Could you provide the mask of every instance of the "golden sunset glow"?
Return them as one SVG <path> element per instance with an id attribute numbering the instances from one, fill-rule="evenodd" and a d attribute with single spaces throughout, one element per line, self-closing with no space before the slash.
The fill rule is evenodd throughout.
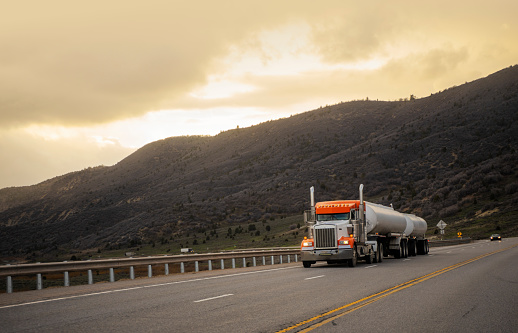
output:
<path id="1" fill-rule="evenodd" d="M 310 110 L 329 104 L 358 99 L 395 100 L 413 95 L 418 98 L 486 76 L 501 69 L 518 63 L 518 3 L 514 1 L 437 1 L 425 4 L 408 1 L 383 2 L 331 1 L 108 1 L 75 2 L 50 0 L 11 2 L 4 5 L 0 14 L 0 156 L 3 162 L 0 167 L 0 187 L 30 185 L 58 175 L 92 166 L 114 164 L 144 144 L 167 137 L 183 135 L 215 135 L 224 130 L 248 126 Z"/>

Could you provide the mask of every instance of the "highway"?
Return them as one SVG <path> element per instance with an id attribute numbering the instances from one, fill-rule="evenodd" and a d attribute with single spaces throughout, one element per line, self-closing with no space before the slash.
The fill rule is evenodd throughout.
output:
<path id="1" fill-rule="evenodd" d="M 85 331 L 210 332 L 343 332 L 351 331 L 370 332 L 517 332 L 518 325 L 518 237 L 492 242 L 484 240 L 468 244 L 430 249 L 429 255 L 397 259 L 387 258 L 381 263 L 368 265 L 361 262 L 354 268 L 336 265 L 317 264 L 305 270 L 300 263 L 201 272 L 81 286 L 54 288 L 9 294 L 0 294 L 0 320 L 2 332 L 81 332 Z"/>

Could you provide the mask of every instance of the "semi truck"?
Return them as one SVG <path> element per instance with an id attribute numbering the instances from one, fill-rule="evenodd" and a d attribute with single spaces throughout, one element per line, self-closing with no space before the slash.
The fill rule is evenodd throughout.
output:
<path id="1" fill-rule="evenodd" d="M 415 215 L 397 212 L 391 207 L 363 201 L 363 183 L 359 187 L 359 200 L 344 200 L 320 202 L 315 204 L 314 193 L 314 187 L 310 188 L 311 209 L 304 212 L 304 220 L 308 228 L 308 234 L 301 243 L 301 259 L 305 268 L 309 268 L 318 261 L 327 261 L 328 264 L 347 263 L 349 267 L 356 267 L 358 260 L 364 260 L 369 264 L 382 262 L 384 258 L 390 255 L 398 259 L 410 256 L 423 255 L 429 253 L 429 244 L 425 236 L 427 225 L 425 220 Z"/>

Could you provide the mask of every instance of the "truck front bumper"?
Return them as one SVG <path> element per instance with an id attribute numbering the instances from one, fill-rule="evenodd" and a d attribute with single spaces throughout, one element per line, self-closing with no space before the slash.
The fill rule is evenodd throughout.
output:
<path id="1" fill-rule="evenodd" d="M 301 261 L 327 261 L 344 260 L 353 259 L 353 249 L 336 249 L 316 250 L 317 249 L 309 251 L 301 251 Z"/>

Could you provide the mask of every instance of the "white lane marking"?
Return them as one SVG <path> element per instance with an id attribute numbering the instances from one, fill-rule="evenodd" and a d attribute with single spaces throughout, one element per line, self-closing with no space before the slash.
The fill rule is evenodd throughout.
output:
<path id="1" fill-rule="evenodd" d="M 366 268 L 370 268 L 377 267 L 377 265 L 373 265 L 365 267 Z"/>
<path id="2" fill-rule="evenodd" d="M 35 304 L 64 300 L 92 296 L 114 293 L 119 292 L 135 290 L 147 288 L 163 286 L 202 281 L 222 278 L 231 277 L 254 274 L 265 272 L 269 272 L 297 268 L 301 268 L 297 266 L 292 267 L 278 268 L 258 271 L 238 273 L 211 277 L 180 281 L 171 282 L 158 284 L 141 286 L 107 291 L 78 295 L 56 298 L 30 302 L 10 305 L 0 306 L 0 309 L 16 307 Z"/>
<path id="3" fill-rule="evenodd" d="M 408 261 L 412 259 L 410 259 L 405 259 L 402 261 Z"/>
<path id="4" fill-rule="evenodd" d="M 447 251 L 449 252 L 445 252 L 447 253 L 451 253 L 451 251 Z"/>
<path id="5" fill-rule="evenodd" d="M 319 276 L 312 277 L 306 278 L 305 279 L 305 280 L 309 280 L 323 277 L 326 275 L 321 275 Z"/>
<path id="6" fill-rule="evenodd" d="M 218 296 L 208 298 L 195 301 L 193 302 L 196 303 L 212 300 L 221 298 L 235 295 L 233 294 L 226 294 Z"/>

